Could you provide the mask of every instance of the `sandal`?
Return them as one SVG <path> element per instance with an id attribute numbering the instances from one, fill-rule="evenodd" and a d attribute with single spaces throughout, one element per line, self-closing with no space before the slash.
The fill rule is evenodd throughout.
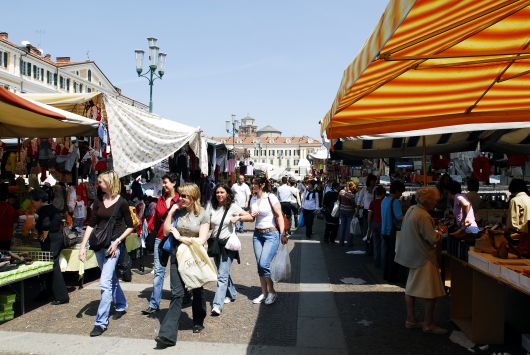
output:
<path id="1" fill-rule="evenodd" d="M 405 328 L 408 329 L 416 329 L 421 327 L 421 323 L 406 321 L 405 324 Z"/>
<path id="2" fill-rule="evenodd" d="M 431 328 L 423 328 L 423 332 L 426 333 L 438 335 L 444 335 L 448 333 L 448 330 L 444 328 L 442 328 L 438 326 L 435 326 Z"/>

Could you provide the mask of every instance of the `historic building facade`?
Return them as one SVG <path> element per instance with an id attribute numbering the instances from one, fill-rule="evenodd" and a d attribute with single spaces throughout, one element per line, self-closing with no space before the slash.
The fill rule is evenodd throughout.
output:
<path id="1" fill-rule="evenodd" d="M 53 61 L 50 54 L 44 54 L 41 50 L 26 42 L 19 46 L 9 41 L 8 33 L 0 31 L 0 85 L 15 92 L 30 93 L 88 93 L 97 91 L 113 96 L 126 103 L 148 110 L 146 105 L 122 95 L 120 89 L 115 87 L 94 61 L 71 61 L 70 57 L 57 57 Z"/>

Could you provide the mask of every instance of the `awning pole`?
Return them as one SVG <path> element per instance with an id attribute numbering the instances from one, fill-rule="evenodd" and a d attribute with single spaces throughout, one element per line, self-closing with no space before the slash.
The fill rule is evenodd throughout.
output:
<path id="1" fill-rule="evenodd" d="M 423 176 L 424 186 L 427 186 L 427 172 L 426 153 L 426 141 L 425 136 L 422 136 L 422 146 L 423 150 L 422 163 Z"/>

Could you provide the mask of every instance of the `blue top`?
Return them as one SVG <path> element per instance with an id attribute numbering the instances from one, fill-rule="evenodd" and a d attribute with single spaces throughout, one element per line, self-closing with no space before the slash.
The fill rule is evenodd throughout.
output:
<path id="1" fill-rule="evenodd" d="M 381 214 L 382 218 L 381 231 L 381 235 L 390 235 L 392 228 L 392 216 L 390 208 L 390 203 L 392 198 L 390 196 L 386 196 L 383 200 L 381 204 Z M 398 219 L 403 216 L 401 205 L 399 199 L 394 199 L 392 206 L 394 210 L 394 218 Z M 401 226 L 401 221 L 396 220 L 395 223 L 397 226 Z"/>

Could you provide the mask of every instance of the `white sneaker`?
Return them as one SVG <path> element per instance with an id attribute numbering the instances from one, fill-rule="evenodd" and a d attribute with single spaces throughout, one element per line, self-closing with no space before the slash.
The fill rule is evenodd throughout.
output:
<path id="1" fill-rule="evenodd" d="M 252 300 L 252 303 L 256 304 L 260 304 L 261 303 L 268 297 L 267 294 L 262 294 L 256 298 Z"/>
<path id="2" fill-rule="evenodd" d="M 213 307 L 211 312 L 211 316 L 220 316 L 221 314 L 221 309 L 219 307 L 215 306 L 216 307 Z"/>
<path id="3" fill-rule="evenodd" d="M 226 297 L 224 301 L 225 304 L 228 304 L 232 302 L 235 302 L 235 298 L 233 301 L 230 297 Z"/>
<path id="4" fill-rule="evenodd" d="M 274 303 L 277 299 L 278 297 L 277 293 L 269 293 L 267 297 L 264 302 L 266 305 L 270 305 Z"/>

